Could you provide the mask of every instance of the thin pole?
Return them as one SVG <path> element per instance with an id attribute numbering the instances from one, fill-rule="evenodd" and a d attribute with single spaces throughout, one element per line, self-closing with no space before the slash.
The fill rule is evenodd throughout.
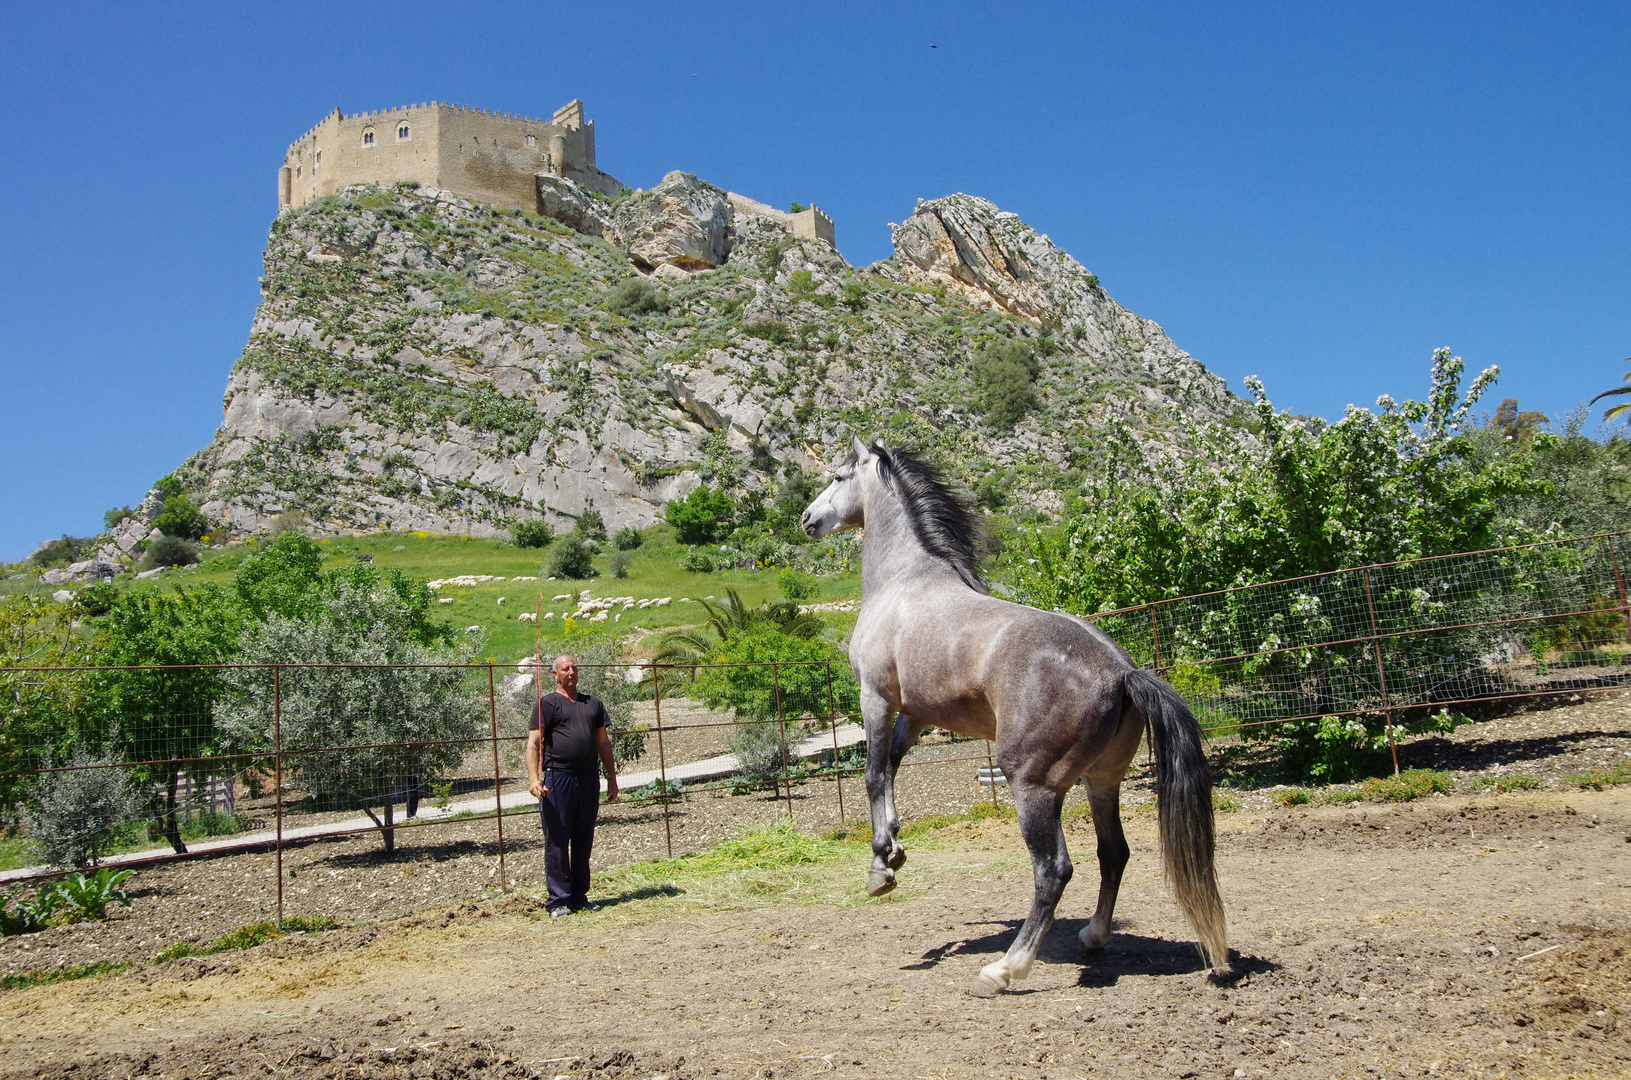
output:
<path id="1" fill-rule="evenodd" d="M 995 767 L 991 741 L 986 739 L 988 762 L 988 772 L 987 776 L 991 791 L 992 804 L 994 808 L 999 808 L 996 790 Z"/>
<path id="2" fill-rule="evenodd" d="M 1400 772 L 1397 748 L 1394 738 L 1389 697 L 1373 599 L 1369 571 L 1367 567 L 1363 572 L 1363 579 L 1367 602 L 1371 632 L 1371 641 L 1375 652 L 1377 669 L 1383 702 L 1387 737 L 1396 777 Z"/>
<path id="3" fill-rule="evenodd" d="M 276 829 L 277 920 L 280 928 L 284 920 L 283 840 L 283 796 L 281 742 L 281 714 L 280 665 L 273 664 L 274 684 L 274 738 Z"/>
<path id="4" fill-rule="evenodd" d="M 496 719 L 496 696 L 493 664 L 488 662 L 490 718 L 492 741 L 493 771 L 498 849 L 499 853 L 499 874 L 501 891 L 507 891 L 507 878 L 505 860 L 505 847 L 502 822 L 503 814 Z"/>
<path id="5" fill-rule="evenodd" d="M 779 682 L 779 664 L 771 662 L 775 691 L 776 714 L 781 738 L 781 753 L 787 810 L 790 817 L 794 816 L 791 801 L 791 787 L 788 763 L 786 732 Z"/>
<path id="6" fill-rule="evenodd" d="M 836 733 L 836 709 L 832 681 L 831 661 L 825 665 L 829 704 L 829 719 L 834 751 L 835 774 L 841 827 L 845 825 L 845 814 L 842 790 L 842 768 L 838 758 L 839 750 Z"/>
<path id="7" fill-rule="evenodd" d="M 1155 604 L 1150 604 L 1149 609 L 1150 619 L 1152 630 L 1155 665 L 1155 669 L 1159 670 L 1162 666 L 1158 620 Z"/>
<path id="8" fill-rule="evenodd" d="M 661 704 L 660 691 L 660 667 L 653 664 L 652 669 L 655 713 L 659 755 L 659 766 L 661 798 L 663 809 L 668 857 L 673 858 L 671 824 L 668 792 L 666 778 L 666 761 L 663 738 L 663 725 L 660 708 Z"/>
<path id="9" fill-rule="evenodd" d="M 1626 589 L 1613 538 L 1609 535 L 1607 542 L 1615 575 L 1617 588 L 1626 625 L 1627 640 L 1631 642 L 1631 601 L 1628 601 Z"/>

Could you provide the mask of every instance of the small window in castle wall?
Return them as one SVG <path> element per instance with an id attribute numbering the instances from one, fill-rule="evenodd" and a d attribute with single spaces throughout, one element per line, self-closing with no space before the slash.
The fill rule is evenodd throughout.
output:
<path id="1" fill-rule="evenodd" d="M 536 145 L 535 135 L 530 134 L 525 135 L 525 145 L 528 147 L 532 147 Z"/>
<path id="2" fill-rule="evenodd" d="M 401 123 L 397 130 L 397 136 L 400 141 L 408 140 L 410 136 L 410 126 L 406 123 Z"/>
<path id="3" fill-rule="evenodd" d="M 371 129 L 363 131 L 362 140 L 362 145 L 366 147 L 374 145 L 375 139 L 375 132 Z"/>
<path id="4" fill-rule="evenodd" d="M 322 158 L 322 153 L 320 150 L 315 153 L 314 168 L 314 172 L 320 166 Z"/>

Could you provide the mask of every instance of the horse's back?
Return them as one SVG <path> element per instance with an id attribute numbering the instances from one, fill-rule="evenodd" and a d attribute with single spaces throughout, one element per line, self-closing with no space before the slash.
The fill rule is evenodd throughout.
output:
<path id="1" fill-rule="evenodd" d="M 864 602 L 851 649 L 857 673 L 902 711 L 925 723 L 975 735 L 990 735 L 1000 717 L 1111 708 L 1119 699 L 1122 676 L 1135 666 L 1125 652 L 1097 627 L 1076 617 L 1046 612 L 962 587 L 945 585 L 900 592 L 871 608 Z"/>

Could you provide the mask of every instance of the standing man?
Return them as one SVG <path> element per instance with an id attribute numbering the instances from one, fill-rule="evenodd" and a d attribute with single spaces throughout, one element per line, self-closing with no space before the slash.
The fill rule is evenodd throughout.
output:
<path id="1" fill-rule="evenodd" d="M 546 907 L 552 918 L 589 907 L 587 893 L 590 882 L 590 855 L 598 812 L 599 780 L 596 758 L 604 766 L 608 784 L 608 802 L 615 802 L 619 793 L 606 709 L 601 699 L 577 693 L 578 674 L 574 658 L 563 654 L 552 663 L 555 691 L 539 699 L 532 714 L 527 747 L 527 762 L 531 794 L 538 797 L 546 842 L 545 868 L 549 897 Z"/>

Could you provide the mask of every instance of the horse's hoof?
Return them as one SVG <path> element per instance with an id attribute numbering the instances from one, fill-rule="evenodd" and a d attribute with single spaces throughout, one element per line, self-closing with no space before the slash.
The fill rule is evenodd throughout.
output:
<path id="1" fill-rule="evenodd" d="M 897 847 L 891 853 L 887 861 L 887 864 L 891 870 L 898 870 L 905 862 L 907 857 L 905 849 L 901 847 Z"/>
<path id="2" fill-rule="evenodd" d="M 1104 950 L 1108 943 L 1110 935 L 1106 933 L 1101 939 L 1091 934 L 1091 926 L 1081 931 L 1078 936 L 1079 942 L 1084 951 L 1090 953 L 1096 953 Z"/>
<path id="3" fill-rule="evenodd" d="M 980 971 L 979 984 L 987 988 L 989 992 L 988 996 L 993 996 L 1008 989 L 1011 981 L 1011 975 L 1008 969 L 1000 962 L 984 966 Z"/>
<path id="4" fill-rule="evenodd" d="M 869 876 L 869 895 L 876 897 L 883 895 L 893 890 L 896 886 L 895 876 L 892 871 L 884 870 L 873 870 Z"/>

